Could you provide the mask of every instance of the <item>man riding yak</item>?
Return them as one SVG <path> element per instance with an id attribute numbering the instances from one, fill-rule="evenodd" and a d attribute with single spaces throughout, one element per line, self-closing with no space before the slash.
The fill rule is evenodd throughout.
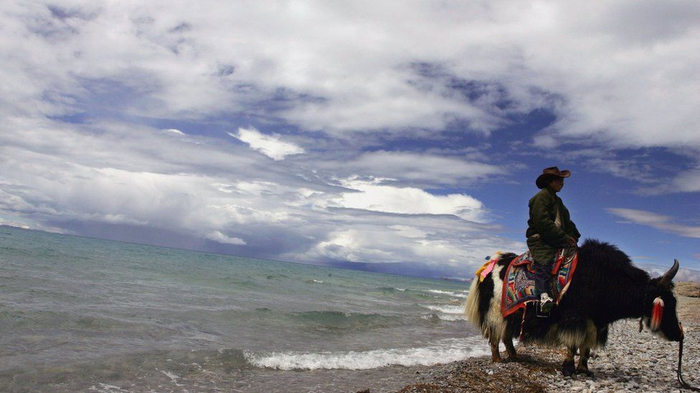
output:
<path id="1" fill-rule="evenodd" d="M 521 344 L 533 343 L 568 348 L 562 367 L 562 375 L 583 374 L 592 376 L 588 363 L 592 349 L 603 347 L 607 343 L 610 324 L 623 319 L 638 318 L 651 332 L 668 340 L 680 342 L 679 355 L 678 380 L 683 387 L 689 386 L 681 378 L 682 344 L 684 333 L 676 312 L 677 300 L 673 292 L 673 279 L 679 269 L 679 262 L 675 260 L 672 267 L 660 277 L 653 278 L 646 272 L 634 265 L 628 255 L 612 244 L 589 238 L 578 248 L 580 235 L 561 199 L 557 195 L 572 172 L 552 167 L 543 170 L 535 182 L 540 191 L 529 201 L 529 217 L 526 235 L 529 252 L 519 255 L 512 253 L 497 253 L 477 271 L 465 303 L 465 316 L 490 342 L 493 362 L 501 361 L 499 342 L 504 343 L 510 359 L 518 358 L 512 339 L 518 337 Z M 580 359 L 575 367 L 575 355 Z"/>
<path id="2" fill-rule="evenodd" d="M 551 310 L 553 303 L 551 292 L 551 272 L 556 250 L 567 247 L 576 247 L 581 236 L 562 201 L 556 194 L 564 187 L 564 179 L 572 175 L 569 170 L 560 171 L 557 167 L 551 167 L 543 170 L 542 174 L 536 179 L 536 185 L 540 190 L 529 202 L 529 213 L 528 228 L 526 232 L 528 247 L 535 262 L 535 289 L 540 295 L 540 311 L 545 314 Z"/>

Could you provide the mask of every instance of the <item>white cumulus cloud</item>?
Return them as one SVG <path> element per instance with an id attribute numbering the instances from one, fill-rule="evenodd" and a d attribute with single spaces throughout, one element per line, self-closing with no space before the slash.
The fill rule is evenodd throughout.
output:
<path id="1" fill-rule="evenodd" d="M 248 129 L 240 128 L 239 129 L 237 134 L 229 133 L 229 135 L 250 145 L 251 148 L 260 152 L 276 161 L 283 160 L 286 156 L 291 155 L 304 154 L 304 149 L 292 143 L 281 141 L 279 135 L 266 135 L 253 128 Z"/>
<path id="2" fill-rule="evenodd" d="M 467 220 L 479 222 L 483 220 L 485 215 L 483 203 L 473 197 L 461 194 L 439 195 L 433 195 L 421 189 L 409 187 L 398 187 L 378 184 L 374 181 L 368 181 L 353 179 L 343 181 L 343 186 L 357 191 L 343 193 L 340 197 L 334 200 L 338 205 L 348 208 L 363 209 L 381 212 L 405 214 L 441 214 L 454 215 Z"/>

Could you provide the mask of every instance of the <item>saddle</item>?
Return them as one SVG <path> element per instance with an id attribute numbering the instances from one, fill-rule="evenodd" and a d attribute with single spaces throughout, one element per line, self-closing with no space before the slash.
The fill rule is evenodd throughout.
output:
<path id="1" fill-rule="evenodd" d="M 529 251 L 511 260 L 506 270 L 503 287 L 501 311 L 504 318 L 526 307 L 530 303 L 539 301 L 539 294 L 535 288 L 535 279 L 534 260 Z M 575 271 L 578 260 L 578 253 L 577 248 L 564 248 L 557 250 L 556 257 L 552 270 L 552 287 L 554 302 L 558 305 L 568 289 L 571 280 Z"/>

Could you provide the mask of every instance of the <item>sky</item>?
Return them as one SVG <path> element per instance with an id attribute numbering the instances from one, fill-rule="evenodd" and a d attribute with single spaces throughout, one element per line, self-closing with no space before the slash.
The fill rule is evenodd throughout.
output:
<path id="1" fill-rule="evenodd" d="M 639 265 L 663 271 L 677 258 L 683 269 L 700 269 L 700 3 L 696 1 L 394 1 L 9 1 L 0 2 L 0 224 L 46 231 L 268 259 L 438 277 L 468 277 L 495 251 L 524 252 L 529 200 L 537 191 L 535 180 L 543 168 L 553 166 L 573 171 L 560 194 L 583 236 L 616 244 Z"/>

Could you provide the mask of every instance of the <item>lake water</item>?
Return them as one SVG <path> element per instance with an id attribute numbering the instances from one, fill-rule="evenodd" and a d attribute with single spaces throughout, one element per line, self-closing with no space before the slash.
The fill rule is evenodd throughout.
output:
<path id="1" fill-rule="evenodd" d="M 137 391 L 355 391 L 369 388 L 373 391 L 391 391 L 413 381 L 419 368 L 488 353 L 487 345 L 461 316 L 468 284 L 219 255 L 0 227 L 0 391 L 89 391 L 112 392 Z"/>

